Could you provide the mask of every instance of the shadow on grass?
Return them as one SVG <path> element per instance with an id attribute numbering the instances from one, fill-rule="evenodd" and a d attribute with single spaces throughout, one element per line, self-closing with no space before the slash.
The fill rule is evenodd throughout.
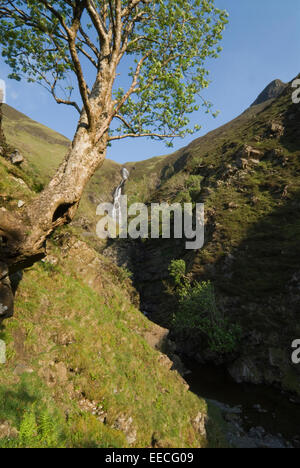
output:
<path id="1" fill-rule="evenodd" d="M 23 375 L 20 382 L 15 389 L 11 389 L 4 385 L 0 385 L 0 421 L 8 420 L 12 422 L 14 426 L 19 427 L 24 416 L 24 412 L 29 411 L 34 403 L 37 403 L 40 399 L 40 395 L 36 393 L 35 387 L 34 383 L 30 380 L 30 376 Z"/>

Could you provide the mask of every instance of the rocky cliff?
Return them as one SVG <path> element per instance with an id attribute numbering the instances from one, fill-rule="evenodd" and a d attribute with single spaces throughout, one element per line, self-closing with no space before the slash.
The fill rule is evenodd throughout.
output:
<path id="1" fill-rule="evenodd" d="M 202 362 L 212 361 L 216 363 L 225 362 L 236 382 L 268 383 L 300 396 L 300 367 L 291 363 L 291 343 L 299 337 L 300 289 L 299 275 L 300 241 L 299 221 L 300 209 L 300 106 L 292 103 L 290 85 L 282 85 L 277 80 L 267 88 L 253 105 L 235 120 L 197 140 L 165 161 L 166 165 L 157 172 L 160 177 L 147 197 L 147 202 L 204 202 L 206 211 L 206 236 L 204 249 L 193 252 L 185 251 L 183 242 L 179 240 L 151 240 L 131 246 L 132 267 L 135 273 L 136 284 L 141 294 L 143 309 L 156 322 L 172 329 L 172 314 L 176 305 L 175 298 L 167 294 L 168 266 L 173 258 L 184 258 L 191 276 L 198 281 L 210 280 L 216 287 L 219 308 L 228 319 L 241 325 L 243 336 L 239 348 L 234 356 L 219 356 L 206 349 L 201 335 L 194 333 L 183 337 L 173 332 L 180 350 Z M 140 170 L 140 176 L 129 179 L 126 190 L 133 201 L 138 195 L 133 193 L 145 176 Z M 126 257 L 125 243 L 117 242 L 114 255 L 122 263 Z M 161 160 L 152 160 L 151 165 L 152 171 L 161 164 Z M 142 166 L 147 167 L 146 163 L 137 163 L 136 174 Z M 113 255 L 111 246 L 108 254 Z"/>

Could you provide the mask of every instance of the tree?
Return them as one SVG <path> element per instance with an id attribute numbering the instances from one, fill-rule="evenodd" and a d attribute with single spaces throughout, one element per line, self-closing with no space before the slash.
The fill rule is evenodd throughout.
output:
<path id="1" fill-rule="evenodd" d="M 6 242 L 0 254 L 2 262 L 13 272 L 31 264 L 44 255 L 45 241 L 57 227 L 73 219 L 84 189 L 90 178 L 105 159 L 107 145 L 114 140 L 132 137 L 167 138 L 169 142 L 175 137 L 191 133 L 199 127 L 189 129 L 187 115 L 199 109 L 199 92 L 208 85 L 205 59 L 217 56 L 220 49 L 218 45 L 227 20 L 227 13 L 216 8 L 212 0 L 0 0 L 0 43 L 2 47 L 2 54 L 12 70 L 10 77 L 19 80 L 24 77 L 30 82 L 37 82 L 46 87 L 58 104 L 73 106 L 79 114 L 78 126 L 71 146 L 61 165 L 47 187 L 18 215 L 0 209 L 0 231 Z M 129 66 L 128 72 L 131 82 L 127 90 L 118 89 L 118 67 L 125 58 Z M 70 79 L 75 79 L 80 100 L 76 103 Z M 210 104 L 204 101 L 208 112 Z M 93 81 L 89 78 L 93 68 Z"/>

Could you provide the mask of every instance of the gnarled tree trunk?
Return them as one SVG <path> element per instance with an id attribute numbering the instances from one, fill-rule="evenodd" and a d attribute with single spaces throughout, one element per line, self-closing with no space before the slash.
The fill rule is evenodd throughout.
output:
<path id="1" fill-rule="evenodd" d="M 75 215 L 80 200 L 85 187 L 96 170 L 105 160 L 108 136 L 106 131 L 98 141 L 97 132 L 87 129 L 85 116 L 83 112 L 71 147 L 55 175 L 47 187 L 19 214 L 11 213 L 4 208 L 0 208 L 0 235 L 2 239 L 0 246 L 0 320 L 9 317 L 13 314 L 13 297 L 10 285 L 10 276 L 26 267 L 28 267 L 45 256 L 45 246 L 46 240 L 57 227 L 71 221 Z"/>

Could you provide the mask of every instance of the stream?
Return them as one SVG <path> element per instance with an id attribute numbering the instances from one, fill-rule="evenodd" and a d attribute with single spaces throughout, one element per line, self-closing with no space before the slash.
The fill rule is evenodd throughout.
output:
<path id="1" fill-rule="evenodd" d="M 266 386 L 247 384 L 238 384 L 234 382 L 224 367 L 218 367 L 211 365 L 201 365 L 194 361 L 184 359 L 184 363 L 189 371 L 184 377 L 189 385 L 192 392 L 212 403 L 219 407 L 228 426 L 227 438 L 231 445 L 240 448 L 300 448 L 300 405 L 295 402 L 287 395 L 281 391 Z"/>

